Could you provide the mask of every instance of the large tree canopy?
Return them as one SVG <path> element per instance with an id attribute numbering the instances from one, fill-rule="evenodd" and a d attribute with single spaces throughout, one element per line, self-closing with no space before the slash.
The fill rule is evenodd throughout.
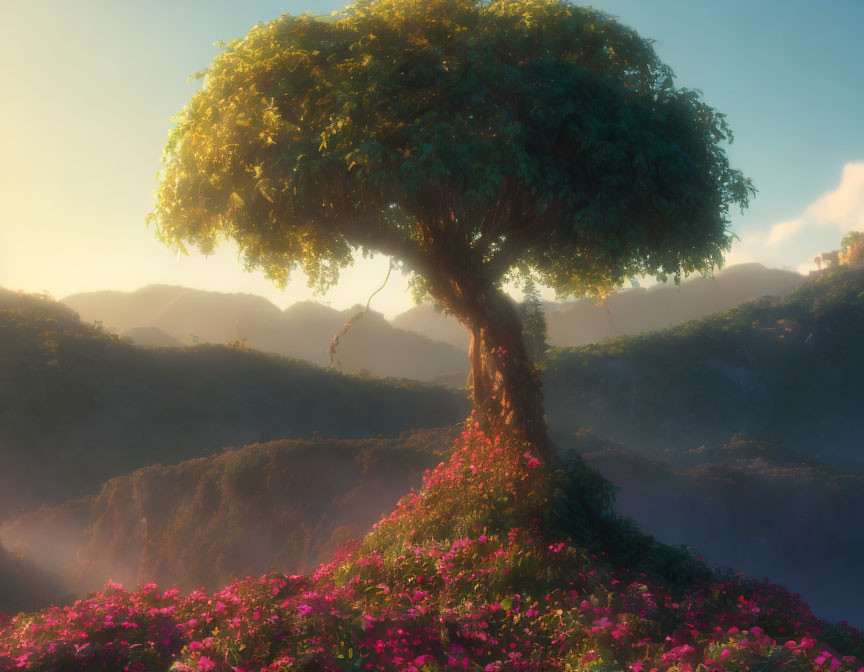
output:
<path id="1" fill-rule="evenodd" d="M 392 255 L 419 278 L 421 287 L 472 329 L 475 402 L 482 404 L 495 397 L 497 410 L 515 405 L 500 391 L 528 379 L 503 373 L 502 358 L 525 359 L 516 318 L 497 288 L 509 272 L 531 273 L 562 295 L 605 293 L 633 275 L 677 276 L 713 268 L 730 245 L 729 206 L 745 206 L 752 189 L 748 181 L 729 166 L 723 144 L 732 138 L 723 116 L 703 103 L 698 92 L 674 88 L 671 70 L 659 61 L 649 41 L 602 13 L 561 0 L 362 0 L 330 17 L 285 15 L 228 44 L 206 71 L 203 87 L 179 116 L 169 139 L 154 218 L 163 241 L 181 246 L 194 242 L 206 253 L 223 237 L 237 242 L 249 267 L 261 267 L 280 284 L 299 265 L 314 285 L 325 289 L 358 250 Z"/>

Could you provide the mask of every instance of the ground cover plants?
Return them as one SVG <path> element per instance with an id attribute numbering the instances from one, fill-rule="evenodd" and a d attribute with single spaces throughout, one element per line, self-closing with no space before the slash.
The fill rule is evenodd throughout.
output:
<path id="1" fill-rule="evenodd" d="M 659 545 L 613 514 L 609 484 L 575 458 L 546 467 L 530 445 L 512 436 L 489 437 L 472 422 L 456 441 L 451 456 L 426 474 L 424 488 L 408 495 L 363 541 L 345 547 L 309 576 L 271 574 L 242 581 L 219 592 L 162 590 L 151 584 L 131 592 L 114 585 L 70 606 L 5 619 L 0 626 L 0 666 L 24 670 L 234 670 L 402 670 L 406 672 L 449 670 L 710 670 L 861 670 L 864 641 L 855 629 L 821 623 L 800 598 L 777 586 L 716 573 L 679 550 Z"/>

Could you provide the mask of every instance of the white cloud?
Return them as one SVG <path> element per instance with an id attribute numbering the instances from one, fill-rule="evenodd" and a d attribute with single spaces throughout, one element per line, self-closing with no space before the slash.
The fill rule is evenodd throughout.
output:
<path id="1" fill-rule="evenodd" d="M 771 246 L 811 229 L 836 229 L 841 236 L 849 231 L 864 229 L 864 162 L 846 163 L 843 170 L 840 184 L 836 189 L 825 194 L 814 202 L 798 217 L 775 224 L 771 229 L 766 242 Z"/>
<path id="2" fill-rule="evenodd" d="M 810 261 L 806 261 L 798 265 L 795 270 L 799 273 L 803 275 L 808 275 L 812 271 L 817 270 L 817 264 L 812 260 Z"/>
<path id="3" fill-rule="evenodd" d="M 796 219 L 786 220 L 773 225 L 770 230 L 766 242 L 767 245 L 774 245 L 795 235 L 804 229 L 806 223 L 804 218 L 794 218 Z"/>
<path id="4" fill-rule="evenodd" d="M 835 226 L 842 235 L 853 230 L 864 229 L 864 162 L 846 164 L 843 170 L 840 186 L 834 191 L 827 193 L 808 208 L 807 213 L 812 221 L 818 225 Z"/>
<path id="5" fill-rule="evenodd" d="M 817 267 L 812 258 L 827 250 L 836 249 L 843 235 L 852 230 L 864 230 L 864 161 L 847 163 L 844 167 L 839 185 L 834 189 L 825 193 L 809 205 L 799 215 L 775 223 L 766 229 L 751 231 L 741 236 L 727 257 L 727 265 L 755 261 L 776 267 L 793 267 L 800 273 L 806 274 Z"/>

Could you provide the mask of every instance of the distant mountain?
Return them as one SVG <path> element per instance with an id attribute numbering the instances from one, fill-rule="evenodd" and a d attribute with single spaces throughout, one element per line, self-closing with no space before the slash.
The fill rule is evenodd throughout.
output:
<path id="1" fill-rule="evenodd" d="M 193 336 L 201 343 L 225 343 L 238 340 L 262 329 L 280 317 L 280 309 L 262 297 L 243 293 L 226 294 L 165 285 L 152 285 L 133 292 L 104 291 L 70 295 L 61 302 L 78 312 L 84 322 L 101 322 L 105 328 L 119 334 L 136 327 L 157 327 L 184 344 Z"/>
<path id="2" fill-rule="evenodd" d="M 246 294 L 228 294 L 156 285 L 133 292 L 98 292 L 69 296 L 62 302 L 77 311 L 85 322 L 101 322 L 104 327 L 116 333 L 125 333 L 139 328 L 159 329 L 181 343 L 221 343 L 244 342 L 247 347 L 304 360 L 323 366 L 329 365 L 328 349 L 334 337 L 361 307 L 340 311 L 312 302 L 300 302 L 283 311 L 262 297 Z M 452 346 L 428 339 L 413 332 L 395 328 L 378 313 L 370 310 L 343 338 L 337 353 L 339 363 L 345 372 L 366 372 L 379 377 L 400 377 L 429 381 L 435 374 L 465 367 L 465 354 Z"/>
<path id="3" fill-rule="evenodd" d="M 330 364 L 328 352 L 331 341 L 351 317 L 361 310 L 360 306 L 341 311 L 313 302 L 300 302 L 283 311 L 262 297 L 248 294 L 226 294 L 156 284 L 130 293 L 109 291 L 71 295 L 62 301 L 79 313 L 85 322 L 101 322 L 105 329 L 129 336 L 142 345 L 175 345 L 153 329 L 158 329 L 179 344 L 244 342 L 250 348 L 305 360 L 325 367 Z M 720 271 L 714 279 L 693 278 L 676 287 L 669 285 L 624 290 L 609 297 L 602 307 L 589 300 L 563 304 L 545 303 L 551 345 L 566 347 L 601 341 L 606 338 L 660 329 L 726 309 L 743 301 L 765 295 L 782 296 L 805 280 L 802 275 L 745 263 Z M 468 334 L 458 321 L 425 304 L 400 314 L 390 323 L 379 313 L 370 311 L 343 337 L 336 356 L 344 372 L 366 372 L 379 377 L 393 376 L 422 380 L 463 380 L 467 366 Z"/>
<path id="4" fill-rule="evenodd" d="M 623 290 L 611 296 L 601 306 L 589 299 L 564 304 L 545 302 L 550 345 L 569 347 L 602 341 L 606 338 L 635 334 L 661 329 L 721 311 L 748 300 L 766 295 L 781 297 L 801 284 L 806 279 L 798 273 L 767 268 L 759 264 L 742 264 L 729 267 L 717 273 L 714 278 L 691 278 L 676 286 L 671 284 Z M 453 318 L 436 311 L 430 304 L 423 304 L 393 318 L 394 325 L 467 350 L 470 338 L 464 328 Z"/>
<path id="5" fill-rule="evenodd" d="M 15 512 L 94 492 L 106 479 L 157 462 L 170 464 L 217 451 L 225 445 L 240 445 L 283 438 L 311 436 L 350 438 L 380 435 L 391 436 L 409 429 L 453 424 L 464 418 L 470 407 L 465 395 L 427 384 L 343 375 L 303 362 L 249 350 L 238 344 L 232 347 L 207 345 L 185 348 L 141 348 L 130 345 L 92 325 L 82 323 L 71 308 L 39 296 L 0 292 L 0 520 Z"/>
<path id="6" fill-rule="evenodd" d="M 134 327 L 123 332 L 122 338 L 130 340 L 134 345 L 149 347 L 180 347 L 182 343 L 157 327 Z"/>
<path id="7" fill-rule="evenodd" d="M 743 302 L 766 295 L 780 297 L 802 284 L 806 278 L 798 273 L 767 268 L 759 264 L 741 264 L 729 267 L 717 273 L 714 278 L 691 278 L 676 286 L 672 284 L 661 284 L 646 288 L 625 289 L 612 295 L 601 306 L 590 300 L 583 300 L 546 312 L 550 344 L 559 347 L 569 347 L 599 342 L 605 339 L 659 330 L 728 309 Z"/>
<path id="8" fill-rule="evenodd" d="M 464 351 L 468 350 L 470 339 L 468 332 L 455 318 L 435 309 L 431 303 L 424 303 L 398 315 L 391 321 L 394 326 L 421 334 L 431 339 L 441 341 L 449 344 Z"/>

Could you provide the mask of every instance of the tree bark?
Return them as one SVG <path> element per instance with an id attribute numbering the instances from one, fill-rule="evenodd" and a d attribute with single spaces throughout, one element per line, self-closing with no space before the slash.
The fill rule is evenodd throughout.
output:
<path id="1" fill-rule="evenodd" d="M 521 321 L 517 311 L 506 295 L 495 287 L 478 292 L 460 292 L 460 301 L 449 300 L 444 295 L 436 297 L 456 315 L 471 334 L 469 353 L 473 399 L 477 418 L 485 429 L 490 431 L 515 430 L 522 433 L 525 439 L 536 446 L 542 457 L 549 459 L 552 449 L 545 421 L 540 377 L 527 353 L 523 339 Z"/>
<path id="2" fill-rule="evenodd" d="M 440 304 L 456 317 L 471 334 L 469 353 L 475 413 L 486 431 L 516 431 L 536 447 L 542 458 L 549 460 L 553 452 L 545 421 L 540 377 L 526 351 L 519 315 L 507 296 L 498 289 L 482 256 L 462 241 L 447 234 L 437 226 L 437 220 L 446 219 L 443 212 L 419 221 L 424 241 L 424 254 L 413 269 L 424 277 L 428 289 Z M 427 196 L 426 203 L 436 202 L 434 193 Z"/>

